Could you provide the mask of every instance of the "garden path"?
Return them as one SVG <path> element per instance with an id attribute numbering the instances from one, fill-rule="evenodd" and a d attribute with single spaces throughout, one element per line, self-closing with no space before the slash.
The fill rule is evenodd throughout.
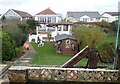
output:
<path id="1" fill-rule="evenodd" d="M 29 50 L 24 50 L 25 52 L 25 54 L 15 61 L 15 65 L 22 65 L 20 66 L 24 65 L 22 66 L 30 65 L 30 63 L 34 57 L 37 52 L 35 50 L 32 46 L 30 42 L 27 40 L 26 43 L 27 44 L 29 45 Z"/>

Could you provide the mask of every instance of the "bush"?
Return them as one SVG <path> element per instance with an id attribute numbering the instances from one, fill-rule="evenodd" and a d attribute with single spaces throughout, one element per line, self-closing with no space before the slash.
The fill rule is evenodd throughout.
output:
<path id="1" fill-rule="evenodd" d="M 18 27 L 18 23 L 20 22 L 16 22 L 12 21 L 14 22 L 11 21 L 11 23 L 9 22 L 4 22 L 3 29 L 3 31 L 9 33 L 9 35 L 13 38 L 16 43 L 17 47 L 24 45 L 23 44 L 26 40 L 27 34 L 23 33 L 22 29 L 23 31 L 23 29 Z M 11 24 L 12 23 L 14 24 Z"/>
<path id="2" fill-rule="evenodd" d="M 97 48 L 97 49 L 99 52 L 101 58 L 103 62 L 108 63 L 112 63 L 113 61 L 113 56 L 115 55 L 114 52 L 114 43 L 108 42 L 104 42 L 106 43 L 102 44 L 98 47 Z"/>
<path id="3" fill-rule="evenodd" d="M 12 39 L 8 33 L 2 33 L 2 61 L 6 61 L 10 60 L 16 56 L 16 53 L 15 49 L 16 45 L 14 40 Z"/>

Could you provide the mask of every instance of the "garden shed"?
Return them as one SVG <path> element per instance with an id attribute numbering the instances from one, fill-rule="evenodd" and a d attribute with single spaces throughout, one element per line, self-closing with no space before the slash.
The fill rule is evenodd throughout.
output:
<path id="1" fill-rule="evenodd" d="M 63 34 L 55 36 L 55 38 L 57 49 L 57 53 L 62 54 L 68 54 L 73 55 L 77 53 L 78 51 L 78 43 L 75 37 L 72 36 L 67 34 Z"/>

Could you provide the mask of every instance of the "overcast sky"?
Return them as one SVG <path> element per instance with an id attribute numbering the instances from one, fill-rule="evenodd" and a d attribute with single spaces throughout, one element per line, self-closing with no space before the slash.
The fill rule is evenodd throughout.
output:
<path id="1" fill-rule="evenodd" d="M 43 10 L 49 7 L 55 12 L 65 16 L 68 10 L 69 11 L 98 11 L 100 14 L 106 11 L 117 11 L 118 9 L 118 3 L 120 0 L 0 0 L 0 14 L 6 13 L 5 12 L 9 9 L 14 9 L 28 12 L 29 13 L 32 15 L 34 15 Z"/>

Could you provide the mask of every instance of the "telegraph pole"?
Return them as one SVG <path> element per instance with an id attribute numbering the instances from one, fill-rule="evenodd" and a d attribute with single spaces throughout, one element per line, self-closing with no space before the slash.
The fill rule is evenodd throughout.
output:
<path id="1" fill-rule="evenodd" d="M 119 36 L 120 24 L 120 0 L 118 3 L 118 23 L 117 30 L 116 39 L 116 43 L 115 47 L 116 55 L 114 58 L 114 65 L 113 66 L 115 70 L 117 67 L 118 54 L 118 48 L 119 50 L 118 41 Z"/>
<path id="2" fill-rule="evenodd" d="M 0 64 L 2 64 L 2 22 L 0 18 Z"/>

